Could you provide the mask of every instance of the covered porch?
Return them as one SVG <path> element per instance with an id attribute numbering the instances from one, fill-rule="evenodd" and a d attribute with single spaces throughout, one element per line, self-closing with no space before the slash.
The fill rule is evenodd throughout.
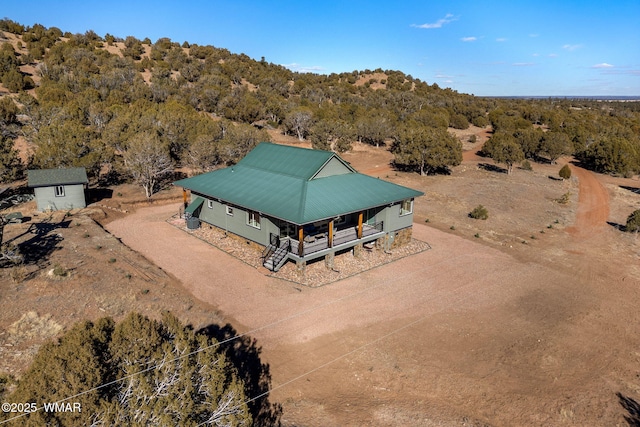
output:
<path id="1" fill-rule="evenodd" d="M 301 240 L 291 238 L 292 253 L 302 259 L 311 259 L 317 257 L 311 255 L 330 249 L 334 251 L 350 247 L 362 242 L 374 240 L 384 234 L 382 226 L 382 222 L 372 225 L 362 224 L 360 228 L 357 226 L 352 226 L 344 228 L 333 233 L 323 233 L 306 236 Z M 322 256 L 325 252 L 316 256 Z"/>
<path id="2" fill-rule="evenodd" d="M 269 244 L 263 253 L 263 265 L 271 270 L 276 271 L 289 259 L 299 262 L 307 262 L 331 254 L 373 241 L 384 236 L 383 223 L 381 222 L 372 225 L 360 223 L 357 225 L 347 226 L 335 231 L 331 225 L 326 232 L 304 235 L 304 229 L 300 226 L 298 239 L 288 236 L 280 238 L 272 235 Z"/>

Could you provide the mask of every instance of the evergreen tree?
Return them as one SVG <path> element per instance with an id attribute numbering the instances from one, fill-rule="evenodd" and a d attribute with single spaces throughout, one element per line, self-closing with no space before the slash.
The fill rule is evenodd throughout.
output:
<path id="1" fill-rule="evenodd" d="M 422 176 L 431 172 L 460 164 L 462 160 L 462 145 L 458 139 L 443 129 L 422 126 L 412 122 L 400 131 L 391 150 L 395 157 L 394 161 L 397 165 L 410 168 L 419 171 Z"/>
<path id="2" fill-rule="evenodd" d="M 17 150 L 14 149 L 14 141 L 0 134 L 0 181 L 1 183 L 13 181 L 21 177 L 23 170 L 23 166 L 18 154 Z"/>
<path id="3" fill-rule="evenodd" d="M 569 138 L 565 133 L 557 132 L 546 132 L 544 135 L 540 143 L 540 151 L 547 156 L 552 164 L 554 164 L 558 158 L 564 155 L 569 155 L 573 153 L 573 146 Z"/>
<path id="4" fill-rule="evenodd" d="M 482 151 L 497 163 L 503 163 L 507 165 L 507 173 L 511 174 L 514 164 L 524 160 L 524 156 L 521 148 L 512 135 L 504 132 L 500 132 L 493 135 L 484 145 Z"/>
<path id="5" fill-rule="evenodd" d="M 566 164 L 560 169 L 559 174 L 559 176 L 564 180 L 568 179 L 571 177 L 572 173 L 570 167 Z"/>
<path id="6" fill-rule="evenodd" d="M 138 314 L 131 314 L 118 324 L 109 318 L 79 323 L 54 343 L 45 344 L 37 354 L 32 365 L 19 382 L 15 391 L 7 397 L 10 401 L 41 404 L 45 402 L 81 403 L 81 412 L 47 412 L 39 410 L 18 419 L 7 425 L 36 426 L 47 425 L 70 426 L 90 425 L 101 426 L 121 425 L 134 426 L 162 425 L 191 426 L 208 425 L 223 426 L 251 426 L 251 419 L 243 382 L 215 341 L 184 326 L 173 315 L 165 314 L 161 321 L 155 321 Z M 4 420 L 10 418 L 12 414 L 4 414 Z"/>

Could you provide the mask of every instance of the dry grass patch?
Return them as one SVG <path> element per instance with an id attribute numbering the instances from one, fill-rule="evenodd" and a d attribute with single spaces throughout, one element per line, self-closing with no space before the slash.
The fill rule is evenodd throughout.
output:
<path id="1" fill-rule="evenodd" d="M 63 327 L 52 319 L 52 315 L 48 314 L 40 316 L 34 311 L 30 311 L 21 315 L 20 319 L 10 325 L 7 330 L 9 336 L 7 341 L 14 345 L 25 341 L 29 341 L 34 339 L 45 340 L 54 337 L 62 331 Z"/>

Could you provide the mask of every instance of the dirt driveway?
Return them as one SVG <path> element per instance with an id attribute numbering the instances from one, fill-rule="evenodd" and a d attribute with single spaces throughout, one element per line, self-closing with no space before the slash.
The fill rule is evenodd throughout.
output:
<path id="1" fill-rule="evenodd" d="M 169 205 L 142 209 L 107 225 L 108 230 L 178 279 L 198 298 L 217 306 L 241 332 L 249 332 L 263 348 L 263 361 L 271 365 L 273 398 L 284 405 L 283 421 L 288 425 L 327 426 L 470 425 L 612 425 L 623 420 L 623 412 L 615 393 L 637 390 L 638 339 L 637 288 L 624 270 L 611 277 L 599 264 L 623 266 L 608 254 L 597 255 L 574 241 L 570 249 L 552 248 L 549 253 L 562 253 L 562 264 L 549 262 L 549 254 L 529 261 L 416 223 L 413 237 L 429 242 L 433 249 L 322 288 L 305 288 L 271 278 L 164 222 L 178 207 Z"/>

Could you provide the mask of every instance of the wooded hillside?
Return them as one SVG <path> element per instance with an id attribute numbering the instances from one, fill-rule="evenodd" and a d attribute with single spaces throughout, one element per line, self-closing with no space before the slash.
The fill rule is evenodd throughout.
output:
<path id="1" fill-rule="evenodd" d="M 432 85 L 398 71 L 376 69 L 326 75 L 294 72 L 282 66 L 212 46 L 175 42 L 163 37 L 155 42 L 128 37 L 122 39 L 108 34 L 102 37 L 90 30 L 83 34 L 63 33 L 59 28 L 27 27 L 4 18 L 0 23 L 0 77 L 3 95 L 0 100 L 0 174 L 5 182 L 19 177 L 26 165 L 18 160 L 14 140 L 23 136 L 33 149 L 28 167 L 85 166 L 92 177 L 123 179 L 139 176 L 142 161 L 154 157 L 159 172 L 183 165 L 197 172 L 236 162 L 258 142 L 270 139 L 264 128 L 274 127 L 301 140 L 310 140 L 315 148 L 348 151 L 353 141 L 390 146 L 399 167 L 425 173 L 437 171 L 460 162 L 460 146 L 442 134 L 448 128 L 465 129 L 471 123 L 479 127 L 492 126 L 495 139 L 486 154 L 509 164 L 525 159 L 552 162 L 560 156 L 574 155 L 595 171 L 631 175 L 640 172 L 640 103 L 557 99 L 536 100 L 481 98 Z M 505 160 L 501 157 L 506 150 L 512 156 Z"/>

